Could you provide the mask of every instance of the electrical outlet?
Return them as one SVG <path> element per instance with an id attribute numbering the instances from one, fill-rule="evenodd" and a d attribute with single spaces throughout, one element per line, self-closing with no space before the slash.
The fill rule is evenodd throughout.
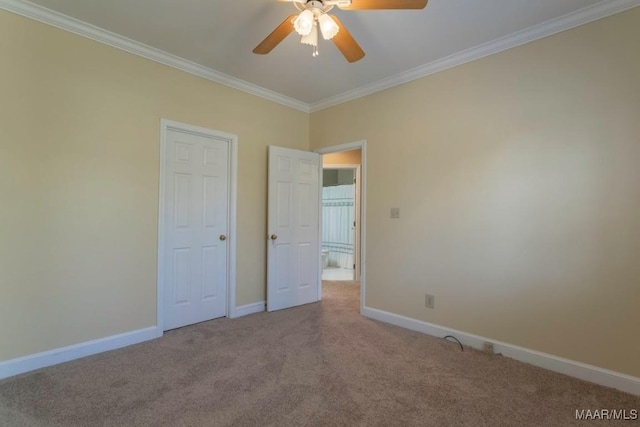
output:
<path id="1" fill-rule="evenodd" d="M 399 219 L 400 217 L 400 209 L 398 208 L 391 208 L 390 213 L 390 217 L 393 219 Z"/>
<path id="2" fill-rule="evenodd" d="M 489 342 L 484 342 L 483 348 L 485 352 L 492 353 L 494 353 L 494 348 L 493 343 Z"/>
<path id="3" fill-rule="evenodd" d="M 425 307 L 428 308 L 434 309 L 435 307 L 435 299 L 434 295 L 426 294 L 425 295 Z"/>

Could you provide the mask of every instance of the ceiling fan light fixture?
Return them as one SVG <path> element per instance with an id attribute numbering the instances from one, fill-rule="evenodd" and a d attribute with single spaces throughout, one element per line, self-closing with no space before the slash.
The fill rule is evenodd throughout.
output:
<path id="1" fill-rule="evenodd" d="M 333 18 L 329 14 L 324 13 L 318 17 L 318 20 L 323 37 L 325 40 L 329 40 L 336 36 L 339 31 L 339 27 Z"/>
<path id="2" fill-rule="evenodd" d="M 318 32 L 317 23 L 313 20 L 312 26 L 312 30 L 306 35 L 301 37 L 301 44 L 311 45 L 313 47 L 313 51 L 312 56 L 315 57 L 318 55 Z"/>
<path id="3" fill-rule="evenodd" d="M 302 36 L 307 36 L 312 32 L 313 26 L 315 22 L 315 18 L 313 12 L 309 9 L 305 9 L 307 10 L 302 11 L 294 21 L 294 27 L 297 33 Z"/>

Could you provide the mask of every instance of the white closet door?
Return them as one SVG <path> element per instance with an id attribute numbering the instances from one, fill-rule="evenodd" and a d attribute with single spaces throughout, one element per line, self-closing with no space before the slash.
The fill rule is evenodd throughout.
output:
<path id="1" fill-rule="evenodd" d="M 228 233 L 229 166 L 230 145 L 228 140 L 170 129 L 167 133 L 165 148 L 165 175 L 164 248 L 164 314 L 163 323 L 166 330 L 226 316 L 227 267 L 228 249 L 227 237 Z"/>

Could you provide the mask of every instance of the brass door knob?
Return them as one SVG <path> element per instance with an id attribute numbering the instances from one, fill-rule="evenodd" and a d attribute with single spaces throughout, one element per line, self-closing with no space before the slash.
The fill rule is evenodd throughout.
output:
<path id="1" fill-rule="evenodd" d="M 221 241 L 225 241 L 227 238 L 227 236 L 225 235 L 220 235 L 219 238 Z"/>
<path id="2" fill-rule="evenodd" d="M 275 240 L 279 237 L 275 234 L 272 234 L 270 237 L 271 240 Z"/>

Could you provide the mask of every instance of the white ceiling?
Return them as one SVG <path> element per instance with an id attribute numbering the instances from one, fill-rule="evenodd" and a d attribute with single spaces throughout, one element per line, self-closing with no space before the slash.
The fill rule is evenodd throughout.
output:
<path id="1" fill-rule="evenodd" d="M 236 78 L 311 105 L 403 73 L 407 71 L 546 22 L 580 10 L 600 8 L 616 3 L 619 8 L 639 4 L 634 0 L 431 0 L 425 9 L 416 11 L 342 11 L 337 8 L 333 10 L 366 52 L 365 59 L 350 65 L 330 41 L 321 40 L 317 59 L 312 57 L 310 47 L 299 43 L 299 37 L 294 33 L 267 55 L 254 55 L 251 50 L 290 14 L 296 11 L 293 4 L 267 0 L 31 0 L 37 4 Z"/>

